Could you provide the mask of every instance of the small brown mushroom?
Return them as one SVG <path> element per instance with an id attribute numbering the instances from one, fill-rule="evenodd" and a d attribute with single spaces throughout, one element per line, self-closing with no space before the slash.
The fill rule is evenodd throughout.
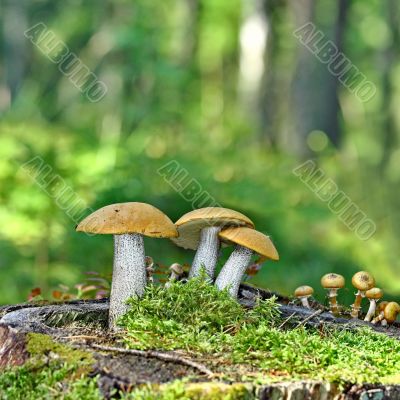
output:
<path id="1" fill-rule="evenodd" d="M 378 315 L 370 322 L 373 324 L 375 324 L 383 320 L 384 318 L 384 310 L 388 303 L 388 301 L 382 301 L 382 302 L 378 304 L 378 308 L 377 313 Z"/>
<path id="2" fill-rule="evenodd" d="M 149 256 L 145 256 L 145 260 L 146 272 L 147 281 L 150 283 L 153 283 L 154 281 L 153 275 L 155 271 L 154 267 L 154 263 L 153 258 Z"/>
<path id="3" fill-rule="evenodd" d="M 304 285 L 299 287 L 294 291 L 294 296 L 298 298 L 301 302 L 303 306 L 307 308 L 311 308 L 307 298 L 311 297 L 315 290 L 311 287 L 306 285 Z"/>
<path id="4" fill-rule="evenodd" d="M 370 302 L 370 306 L 368 311 L 364 319 L 364 321 L 365 321 L 369 322 L 375 314 L 376 306 L 377 301 L 383 297 L 383 291 L 379 288 L 372 288 L 368 290 L 365 293 L 366 298 L 368 298 Z"/>
<path id="5" fill-rule="evenodd" d="M 369 273 L 365 271 L 358 271 L 352 278 L 352 283 L 355 288 L 358 289 L 355 300 L 354 304 L 352 305 L 351 318 L 358 318 L 359 313 L 361 306 L 362 298 L 365 297 L 365 292 L 375 286 L 375 281 L 373 277 Z"/>
<path id="6" fill-rule="evenodd" d="M 345 278 L 341 275 L 334 273 L 328 273 L 321 278 L 321 284 L 324 288 L 328 290 L 328 294 L 330 306 L 330 310 L 332 314 L 336 315 L 338 314 L 337 293 L 339 289 L 344 287 L 345 283 Z"/>
<path id="7" fill-rule="evenodd" d="M 167 288 L 171 286 L 171 283 L 176 281 L 180 280 L 184 273 L 184 270 L 181 264 L 177 263 L 173 263 L 169 268 L 170 272 L 171 272 L 168 282 L 166 282 L 165 287 Z"/>
<path id="8" fill-rule="evenodd" d="M 389 302 L 386 306 L 384 310 L 384 318 L 381 322 L 382 326 L 386 326 L 387 324 L 391 324 L 396 320 L 398 315 L 400 312 L 400 305 L 396 302 Z"/>

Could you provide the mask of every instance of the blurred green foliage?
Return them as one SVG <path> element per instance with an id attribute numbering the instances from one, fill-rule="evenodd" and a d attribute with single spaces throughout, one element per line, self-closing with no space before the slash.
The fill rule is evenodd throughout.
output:
<path id="1" fill-rule="evenodd" d="M 71 286 L 83 280 L 83 271 L 111 273 L 113 248 L 111 236 L 89 236 L 74 232 L 76 222 L 21 166 L 36 157 L 41 157 L 82 202 L 82 216 L 99 207 L 116 202 L 141 201 L 153 204 L 175 220 L 192 207 L 156 171 L 171 160 L 176 160 L 215 200 L 222 205 L 243 212 L 253 220 L 259 230 L 270 234 L 281 256 L 278 263 L 267 262 L 252 283 L 289 295 L 297 285 L 306 284 L 314 286 L 318 299 L 326 295 L 318 283 L 321 275 L 333 271 L 344 275 L 349 283 L 339 298 L 347 304 L 352 302 L 351 275 L 361 268 L 371 271 L 389 299 L 400 298 L 400 287 L 398 185 L 400 180 L 399 153 L 395 140 L 389 144 L 384 133 L 390 118 L 397 130 L 398 119 L 387 113 L 398 108 L 400 71 L 396 56 L 389 75 L 390 94 L 386 92 L 384 78 L 387 74 L 377 60 L 396 41 L 389 25 L 387 10 L 377 1 L 353 0 L 345 33 L 346 53 L 377 87 L 377 95 L 365 105 L 343 88 L 339 88 L 341 140 L 340 149 L 331 145 L 324 134 L 313 133 L 304 143 L 307 153 L 377 225 L 377 231 L 367 242 L 359 239 L 291 171 L 305 159 L 294 147 L 284 128 L 277 132 L 277 143 L 264 136 L 259 124 L 263 112 L 244 106 L 238 87 L 240 71 L 240 32 L 243 16 L 243 4 L 238 0 L 165 1 L 156 3 L 148 0 L 56 1 L 15 2 L 3 0 L 1 4 L 1 57 L 0 110 L 2 117 L 0 134 L 0 303 L 24 301 L 32 288 L 39 285 L 46 293 L 61 283 Z M 45 23 L 108 87 L 107 95 L 99 102 L 89 102 L 43 53 L 23 36 L 23 31 L 39 22 Z M 284 14 L 285 18 L 276 22 L 280 37 L 277 68 L 289 76 L 296 57 L 295 21 Z M 159 263 L 190 262 L 195 254 L 175 247 L 169 240 L 145 239 L 147 253 Z M 317 7 L 318 24 L 323 28 L 328 25 L 332 4 L 324 0 Z M 292 112 L 275 115 L 282 122 L 289 122 Z M 283 81 L 281 95 L 285 97 L 288 86 Z M 230 248 L 224 250 L 224 260 L 229 254 Z"/>

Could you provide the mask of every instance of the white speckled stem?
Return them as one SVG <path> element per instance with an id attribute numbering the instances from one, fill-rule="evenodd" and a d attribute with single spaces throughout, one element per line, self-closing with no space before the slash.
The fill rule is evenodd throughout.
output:
<path id="1" fill-rule="evenodd" d="M 221 227 L 213 227 L 207 227 L 202 229 L 201 234 L 199 245 L 192 264 L 191 268 L 189 272 L 189 279 L 200 275 L 202 268 L 205 268 L 205 272 L 212 281 L 214 278 L 215 270 L 219 254 L 220 246 L 220 241 L 218 237 Z"/>
<path id="2" fill-rule="evenodd" d="M 109 327 L 113 330 L 117 329 L 116 323 L 119 317 L 123 315 L 128 309 L 126 302 L 127 299 L 135 294 L 139 296 L 143 294 L 146 284 L 146 269 L 144 245 L 142 234 L 123 234 L 121 235 L 114 235 L 114 263 L 110 299 L 109 322 Z"/>
<path id="3" fill-rule="evenodd" d="M 375 313 L 376 307 L 376 301 L 373 299 L 371 299 L 370 302 L 370 306 L 366 316 L 365 315 L 364 321 L 371 321 L 371 320 Z"/>
<path id="4" fill-rule="evenodd" d="M 215 282 L 215 284 L 219 290 L 222 290 L 229 286 L 229 292 L 232 297 L 236 298 L 237 296 L 241 280 L 247 268 L 250 263 L 253 251 L 243 246 L 237 245 L 235 249 L 232 253 L 220 272 Z"/>

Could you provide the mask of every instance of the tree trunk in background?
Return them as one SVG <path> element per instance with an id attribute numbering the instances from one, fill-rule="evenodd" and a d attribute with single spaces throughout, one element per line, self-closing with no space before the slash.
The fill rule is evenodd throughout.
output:
<path id="1" fill-rule="evenodd" d="M 195 57 L 196 52 L 198 45 L 198 29 L 200 14 L 200 4 L 199 0 L 184 0 L 185 10 L 185 21 L 183 21 L 184 29 L 183 28 L 182 46 L 180 58 L 181 58 L 180 62 L 185 66 L 187 66 L 192 63 Z"/>
<path id="2" fill-rule="evenodd" d="M 267 29 L 268 24 L 264 10 L 264 0 L 242 0 L 242 13 L 239 37 L 240 54 L 239 65 L 239 97 L 240 103 L 247 116 L 250 116 L 257 124 L 259 121 L 259 106 L 260 102 L 263 76 L 265 69 L 264 57 L 267 40 Z"/>
<path id="3" fill-rule="evenodd" d="M 383 124 L 382 135 L 383 133 L 382 146 L 383 151 L 380 165 L 380 170 L 381 174 L 385 174 L 386 166 L 390 159 L 391 153 L 396 143 L 396 126 L 393 105 L 393 88 L 391 80 L 391 76 L 394 68 L 398 62 L 400 40 L 398 4 L 395 0 L 386 0 L 387 8 L 387 18 L 388 24 L 392 33 L 392 39 L 385 50 L 383 55 L 382 102 L 381 113 L 382 111 Z"/>
<path id="4" fill-rule="evenodd" d="M 27 23 L 27 19 L 25 6 L 25 2 L 21 1 L 7 0 L 2 5 L 2 9 L 4 25 L 3 28 L 5 56 L 4 63 L 6 83 L 11 96 L 11 102 L 15 99 L 17 93 L 22 83 L 26 68 L 27 52 L 27 43 L 28 39 L 25 38 L 24 31 L 28 28 Z"/>
<path id="5" fill-rule="evenodd" d="M 290 65 L 292 64 L 290 54 L 291 52 L 286 49 L 287 44 L 283 37 L 284 33 L 282 31 L 288 18 L 288 5 L 286 0 L 264 0 L 264 12 L 266 16 L 268 27 L 268 31 L 267 44 L 265 54 L 265 68 L 262 86 L 260 91 L 259 106 L 261 121 L 261 130 L 265 141 L 273 146 L 278 145 L 278 139 L 284 135 L 287 129 L 287 119 L 289 106 L 287 101 L 290 91 L 290 83 L 292 72 Z M 286 32 L 286 34 L 290 36 L 290 32 Z"/>
<path id="6" fill-rule="evenodd" d="M 329 71 L 327 65 L 320 62 L 314 54 L 298 41 L 298 60 L 293 79 L 291 97 L 292 133 L 289 138 L 289 146 L 295 146 L 295 152 L 302 156 L 307 156 L 310 152 L 307 146 L 307 135 L 314 130 L 320 130 L 326 133 L 333 145 L 337 147 L 340 145 L 341 135 L 339 120 L 338 81 Z M 324 37 L 321 46 L 329 40 L 333 41 L 339 51 L 342 51 L 343 34 L 345 27 L 348 4 L 347 0 L 339 0 L 337 7 L 337 13 L 330 30 L 332 34 L 323 29 Z M 295 15 L 295 30 L 309 22 L 313 22 L 316 26 L 316 30 L 320 29 L 317 24 L 318 19 L 315 15 L 317 3 L 313 0 L 292 0 L 291 4 Z"/>

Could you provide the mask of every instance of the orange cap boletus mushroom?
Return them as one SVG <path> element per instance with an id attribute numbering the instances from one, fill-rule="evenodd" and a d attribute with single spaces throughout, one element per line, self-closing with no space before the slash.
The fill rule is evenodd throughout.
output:
<path id="1" fill-rule="evenodd" d="M 197 250 L 189 273 L 189 278 L 199 276 L 203 267 L 210 280 L 213 280 L 220 249 L 220 242 L 218 234 L 222 229 L 231 226 L 246 226 L 254 229 L 254 224 L 248 217 L 241 213 L 230 209 L 219 207 L 206 207 L 189 212 L 183 215 L 175 224 L 180 235 L 172 240 L 175 244 L 186 249 Z"/>
<path id="2" fill-rule="evenodd" d="M 175 225 L 164 213 L 151 205 L 137 202 L 128 202 L 109 205 L 101 208 L 91 214 L 78 224 L 77 231 L 95 234 L 114 234 L 114 258 L 113 273 L 110 297 L 109 324 L 111 329 L 116 329 L 116 320 L 128 310 L 126 300 L 133 295 L 142 296 L 146 283 L 146 263 L 143 236 L 159 238 L 170 238 L 178 235 Z"/>
<path id="3" fill-rule="evenodd" d="M 277 251 L 270 238 L 262 233 L 250 228 L 244 227 L 231 227 L 221 231 L 219 234 L 221 240 L 230 244 L 236 244 L 235 249 L 221 270 L 215 282 L 218 289 L 222 290 L 228 287 L 230 295 L 236 298 L 242 277 L 246 270 L 251 260 L 252 254 L 257 254 L 265 258 L 275 260 L 279 260 L 279 256 Z"/>

